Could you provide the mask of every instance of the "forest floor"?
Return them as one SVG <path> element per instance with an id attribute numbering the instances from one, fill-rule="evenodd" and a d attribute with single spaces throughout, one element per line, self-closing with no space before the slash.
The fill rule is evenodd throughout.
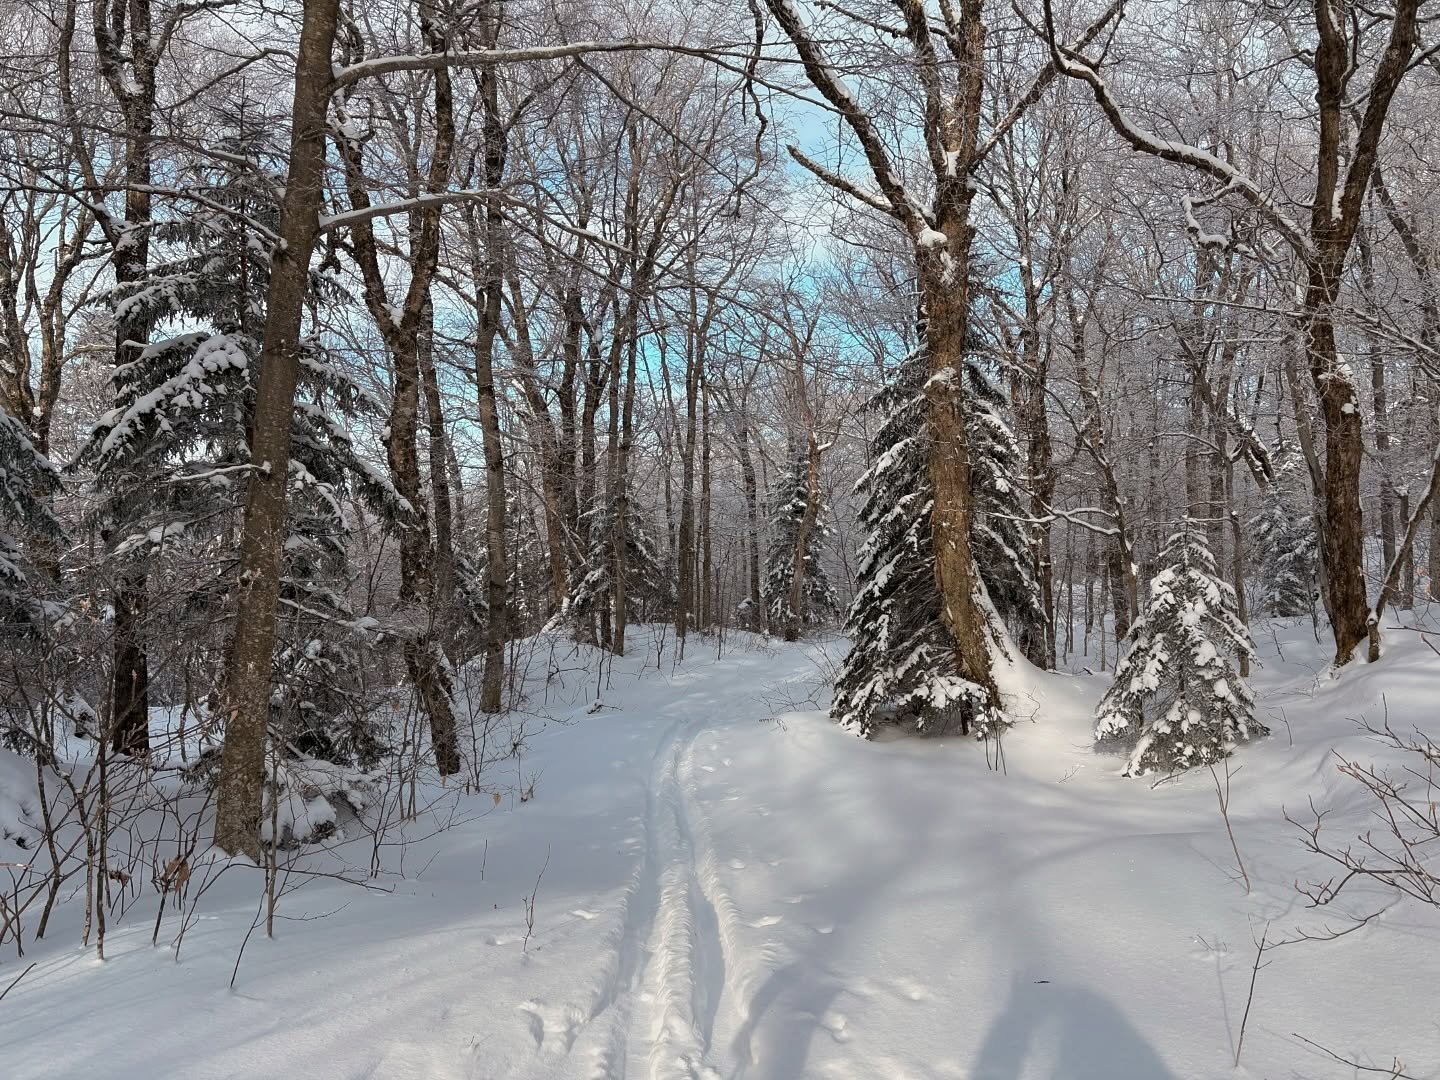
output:
<path id="1" fill-rule="evenodd" d="M 544 1078 L 1092 1080 L 1359 1076 L 1327 1053 L 1384 1068 L 1397 1056 L 1413 1076 L 1440 1076 L 1440 1032 L 1433 1003 L 1440 967 L 1440 913 L 1376 887 L 1348 888 L 1330 907 L 1311 909 L 1295 885 L 1334 876 L 1284 818 L 1333 807 L 1323 835 L 1350 840 L 1375 824 L 1364 789 L 1338 772 L 1335 754 L 1397 768 L 1405 763 L 1354 724 L 1361 717 L 1402 730 L 1434 724 L 1440 660 L 1415 633 L 1391 633 L 1384 661 L 1331 678 L 1307 623 L 1263 634 L 1258 710 L 1275 734 L 1233 757 L 1229 811 L 1248 891 L 1207 770 L 1157 785 L 1119 777 L 1120 761 L 1091 752 L 1090 713 L 1104 677 L 1010 673 L 1005 687 L 1021 720 L 996 754 L 967 739 L 860 741 L 825 719 L 826 675 L 841 644 L 783 646 L 740 635 L 723 644 L 694 638 L 683 662 L 644 628 L 632 629 L 632 654 L 597 675 L 593 653 L 551 659 L 548 684 L 531 686 L 529 736 L 508 791 L 420 793 L 431 802 L 403 844 L 386 844 L 375 889 L 317 876 L 282 898 L 274 940 L 256 931 L 235 963 L 256 915 L 257 872 L 232 874 L 205 893 L 175 961 L 173 915 L 153 948 L 154 894 L 109 930 L 105 962 L 70 938 L 0 961 L 0 989 L 33 960 L 35 966 L 0 1004 L 0 1074 L 9 1077 L 297 1077 L 417 1080 Z M 329 873 L 370 865 L 372 842 L 361 835 L 306 864 Z M 1256 972 L 1256 942 L 1338 930 L 1389 904 L 1384 914 L 1337 941 L 1299 941 L 1266 951 Z"/>

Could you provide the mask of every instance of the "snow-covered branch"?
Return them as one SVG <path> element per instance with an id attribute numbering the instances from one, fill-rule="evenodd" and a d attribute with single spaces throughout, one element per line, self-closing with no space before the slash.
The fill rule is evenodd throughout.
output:
<path id="1" fill-rule="evenodd" d="M 1053 64 L 1060 73 L 1085 83 L 1116 133 L 1136 150 L 1170 162 L 1188 166 L 1214 178 L 1240 194 L 1258 209 L 1300 257 L 1308 262 L 1315 258 L 1317 251 L 1309 235 L 1254 178 L 1222 159 L 1197 146 L 1161 137 L 1143 127 L 1119 105 L 1096 64 L 1083 56 L 1080 51 L 1061 45 L 1056 38 L 1051 0 L 1044 0 L 1045 30 Z"/>

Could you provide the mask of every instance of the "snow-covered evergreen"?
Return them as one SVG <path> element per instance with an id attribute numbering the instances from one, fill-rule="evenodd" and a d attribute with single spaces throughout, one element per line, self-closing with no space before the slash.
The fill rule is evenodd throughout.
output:
<path id="1" fill-rule="evenodd" d="M 900 363 L 893 379 L 872 398 L 870 408 L 886 417 L 873 439 L 874 462 L 856 486 L 866 497 L 858 519 L 868 535 L 858 554 L 858 585 L 844 625 L 854 644 L 838 674 L 831 716 L 867 738 L 886 722 L 902 722 L 925 734 L 947 734 L 965 724 L 980 738 L 992 734 L 1007 720 L 989 708 L 981 689 L 957 673 L 953 642 L 943 620 L 932 555 L 931 511 L 933 500 L 929 471 L 927 404 L 923 391 L 929 376 L 927 354 L 918 349 Z M 1022 590 L 1034 587 L 1018 536 L 1018 522 L 1001 519 L 1002 512 L 1017 517 L 1019 482 L 1012 470 L 1019 456 L 991 396 L 982 398 L 975 386 L 991 385 L 972 369 L 967 400 L 971 406 L 970 430 L 980 450 L 971 458 L 979 496 L 971 533 L 981 577 L 988 591 L 993 588 L 1011 614 L 1028 609 Z"/>
<path id="2" fill-rule="evenodd" d="M 1240 657 L 1254 658 L 1248 629 L 1237 616 L 1235 590 L 1220 578 L 1203 532 L 1188 519 L 1168 541 L 1157 559 L 1160 569 L 1151 581 L 1147 599 L 1127 638 L 1129 650 L 1117 665 L 1113 682 L 1097 706 L 1096 740 L 1098 749 L 1127 753 L 1124 774 L 1134 776 L 1153 771 L 1170 773 L 1228 757 L 1235 745 L 1269 733 L 1254 716 L 1254 697 L 1233 663 Z"/>
<path id="3" fill-rule="evenodd" d="M 979 357 L 971 356 L 967 364 L 967 428 L 975 516 L 970 531 L 973 554 L 991 603 L 1018 643 L 1045 642 L 1045 616 L 1032 562 L 1030 528 L 1024 523 L 1029 514 L 1022 482 L 1025 469 L 1023 454 L 1005 417 L 1006 398 Z"/>
<path id="4" fill-rule="evenodd" d="M 139 307 L 152 327 L 179 331 L 151 342 L 133 362 L 112 373 L 117 405 L 97 422 L 75 465 L 92 469 L 97 487 L 108 496 L 98 524 L 115 561 L 141 561 L 163 578 L 180 567 L 209 566 L 203 581 L 182 583 L 188 612 L 213 611 L 226 604 L 237 559 L 235 529 L 251 468 L 248 440 L 254 408 L 271 239 L 278 216 L 278 180 L 263 167 L 258 131 L 237 125 L 220 138 L 221 164 L 195 168 L 184 185 L 202 200 L 190 214 L 155 226 L 156 247 L 164 254 L 145 280 L 111 291 L 104 299 L 117 316 Z M 300 384 L 294 408 L 281 602 L 284 610 L 275 657 L 276 712 L 287 714 L 291 741 L 315 754 L 340 753 L 342 760 L 363 760 L 370 736 L 341 729 L 355 721 L 345 693 L 355 680 L 336 678 L 363 670 L 354 649 L 374 631 L 373 620 L 358 619 L 343 596 L 348 502 L 352 494 L 368 512 L 399 525 L 412 513 L 385 475 L 355 449 L 348 430 L 363 416 L 380 416 L 382 406 L 345 374 L 317 339 L 301 341 Z M 318 297 L 335 291 L 317 274 L 311 284 Z"/>
<path id="5" fill-rule="evenodd" d="M 48 458 L 36 449 L 25 426 L 16 418 L 0 409 L 0 634 L 13 633 L 29 625 L 37 611 L 32 567 L 25 556 L 22 537 L 57 547 L 63 540 L 64 532 L 47 499 L 59 490 L 59 474 Z"/>
<path id="6" fill-rule="evenodd" d="M 1274 480 L 1265 491 L 1262 508 L 1249 522 L 1259 566 L 1257 604 L 1269 614 L 1281 617 L 1314 616 L 1317 591 L 1318 538 L 1312 513 L 1298 508 L 1293 489 L 1303 482 L 1297 475 L 1299 463 L 1293 452 L 1280 455 Z"/>
<path id="7" fill-rule="evenodd" d="M 633 621 L 667 617 L 674 601 L 674 586 L 666 573 L 649 528 L 632 503 L 626 516 L 625 532 L 625 580 L 626 606 Z M 588 513 L 590 542 L 583 575 L 570 592 L 562 617 L 576 623 L 592 621 L 612 604 L 614 575 L 613 510 L 602 503 Z"/>
<path id="8" fill-rule="evenodd" d="M 826 520 L 827 510 L 822 497 L 818 507 L 810 507 L 809 453 L 802 449 L 792 454 L 790 466 L 780 477 L 771 493 L 770 540 L 766 555 L 762 597 L 771 632 L 821 624 L 835 616 L 839 609 L 838 597 L 821 562 L 821 546 L 830 533 Z M 804 579 L 801 592 L 801 608 L 797 612 L 793 607 L 796 549 L 807 515 L 813 519 L 805 536 L 802 557 Z"/>

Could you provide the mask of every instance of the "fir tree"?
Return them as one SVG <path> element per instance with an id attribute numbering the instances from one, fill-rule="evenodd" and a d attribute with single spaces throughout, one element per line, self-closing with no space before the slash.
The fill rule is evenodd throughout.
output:
<path id="1" fill-rule="evenodd" d="M 868 406 L 885 417 L 872 442 L 874 462 L 856 486 L 866 498 L 858 518 L 868 535 L 858 553 L 858 586 L 846 615 L 845 629 L 853 644 L 838 673 L 831 713 L 834 719 L 865 737 L 873 737 L 883 723 L 901 723 L 925 734 L 972 733 L 983 738 L 1007 722 L 989 707 L 983 689 L 958 675 L 953 640 L 943 621 L 939 589 L 935 579 L 931 517 L 933 498 L 929 474 L 927 402 L 923 392 L 928 376 L 928 359 L 921 349 L 903 359 L 892 380 L 877 393 Z"/>
<path id="2" fill-rule="evenodd" d="M 1203 532 L 1187 519 L 1179 532 L 1170 537 L 1157 560 L 1161 568 L 1151 581 L 1146 603 L 1127 636 L 1129 650 L 1116 667 L 1114 680 L 1097 707 L 1096 741 L 1100 749 L 1127 752 L 1125 775 L 1136 776 L 1152 771 L 1173 772 L 1213 762 L 1229 755 L 1236 744 L 1268 734 L 1267 728 L 1254 718 L 1252 692 L 1231 661 L 1242 656 L 1254 658 L 1248 628 L 1238 619 L 1234 589 L 1219 577 Z"/>
<path id="3" fill-rule="evenodd" d="M 99 525 L 115 562 L 144 562 L 159 574 L 173 573 L 181 554 L 221 570 L 181 591 L 198 623 L 209 623 L 230 595 L 236 530 L 250 470 L 249 435 L 258 379 L 259 340 L 273 231 L 278 220 L 277 179 L 263 167 L 259 131 L 236 122 L 220 137 L 222 165 L 191 169 L 184 184 L 199 200 L 193 212 L 154 227 L 159 258 L 145 279 L 115 290 L 105 298 L 118 319 L 141 310 L 148 325 L 195 327 L 148 345 L 134 362 L 113 372 L 117 406 L 98 421 L 75 464 L 93 468 L 97 486 L 110 497 Z M 343 372 L 317 340 L 301 342 L 301 379 L 294 408 L 281 601 L 285 611 L 275 655 L 276 718 L 291 745 L 314 755 L 355 762 L 374 755 L 374 735 L 354 728 L 363 721 L 337 675 L 362 671 L 356 647 L 374 627 L 356 617 L 339 591 L 346 562 L 346 493 L 390 524 L 403 525 L 412 513 L 384 476 L 355 451 L 346 428 L 363 416 L 380 417 L 382 407 Z M 317 297 L 337 294 L 318 274 L 311 283 Z"/>
<path id="4" fill-rule="evenodd" d="M 975 517 L 969 530 L 973 553 L 988 595 L 999 616 L 1030 656 L 1032 644 L 1043 650 L 1046 618 L 1031 558 L 1031 538 L 1024 520 L 1029 514 L 1020 479 L 1024 474 L 1023 455 L 1004 416 L 1006 399 L 978 358 L 972 356 L 967 363 L 967 424 Z"/>
<path id="5" fill-rule="evenodd" d="M 59 474 L 48 458 L 36 449 L 25 426 L 0 408 L 0 635 L 5 637 L 33 627 L 34 620 L 40 613 L 33 570 L 23 553 L 21 537 L 56 547 L 63 542 L 64 533 L 47 500 L 59 490 Z"/>
<path id="6" fill-rule="evenodd" d="M 958 730 L 986 737 L 1008 721 L 985 706 L 980 689 L 957 675 L 952 641 L 943 621 L 933 566 L 926 385 L 930 369 L 923 349 L 903 359 L 892 381 L 878 392 L 868 407 L 886 417 L 873 440 L 874 463 L 856 486 L 867 497 L 859 517 L 869 534 L 859 553 L 859 583 L 845 622 L 854 646 L 839 672 L 832 716 L 868 738 L 883 721 L 903 722 L 926 734 L 943 734 Z M 966 399 L 974 507 L 970 536 L 979 574 L 997 614 L 1018 635 L 1044 632 L 1044 617 L 1029 557 L 1019 449 L 1003 416 L 1004 397 L 973 355 L 967 364 Z"/>
<path id="7" fill-rule="evenodd" d="M 1273 481 L 1266 490 L 1261 511 L 1249 521 L 1259 564 L 1259 605 L 1272 615 L 1280 617 L 1308 616 L 1314 619 L 1317 590 L 1318 539 L 1312 515 L 1297 509 L 1289 496 L 1290 482 L 1295 481 L 1298 464 L 1294 454 L 1281 453 Z"/>
<path id="8" fill-rule="evenodd" d="M 817 491 L 818 506 L 811 507 L 810 451 L 801 450 L 792 456 L 792 465 L 781 477 L 772 493 L 771 536 L 765 565 L 766 573 L 762 588 L 762 599 L 772 632 L 782 629 L 789 641 L 794 639 L 800 627 L 818 625 L 836 616 L 840 603 L 820 560 L 821 544 L 830 533 L 826 523 L 826 508 Z M 800 559 L 803 575 L 800 609 L 794 609 L 796 555 L 802 531 L 806 529 Z"/>
<path id="9" fill-rule="evenodd" d="M 628 607 L 642 620 L 667 616 L 674 603 L 674 591 L 670 577 L 666 574 L 650 531 L 632 503 L 625 526 L 625 591 Z M 606 612 L 613 603 L 614 560 L 613 513 L 609 505 L 600 505 L 588 512 L 590 542 L 583 571 L 566 601 L 561 617 L 574 623 L 589 622 Z"/>

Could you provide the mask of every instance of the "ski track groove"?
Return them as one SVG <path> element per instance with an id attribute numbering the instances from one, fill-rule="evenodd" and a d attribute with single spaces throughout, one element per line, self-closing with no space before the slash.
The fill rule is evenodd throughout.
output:
<path id="1" fill-rule="evenodd" d="M 672 718 L 650 759 L 645 794 L 643 854 L 621 900 L 620 923 L 607 934 L 607 959 L 587 1006 L 568 1005 L 552 1020 L 542 1003 L 527 1001 L 519 1006 L 539 1053 L 567 1055 L 587 1048 L 590 1080 L 723 1080 L 715 1054 L 717 1035 L 743 1030 L 750 1017 L 749 1002 L 772 968 L 770 946 L 749 957 L 740 946 L 747 923 L 721 879 L 722 859 L 713 846 L 707 822 L 692 798 L 696 792 L 695 740 L 714 718 L 703 704 L 691 701 L 694 684 L 682 688 L 661 718 Z M 745 1066 L 750 1048 L 737 1046 Z"/>

